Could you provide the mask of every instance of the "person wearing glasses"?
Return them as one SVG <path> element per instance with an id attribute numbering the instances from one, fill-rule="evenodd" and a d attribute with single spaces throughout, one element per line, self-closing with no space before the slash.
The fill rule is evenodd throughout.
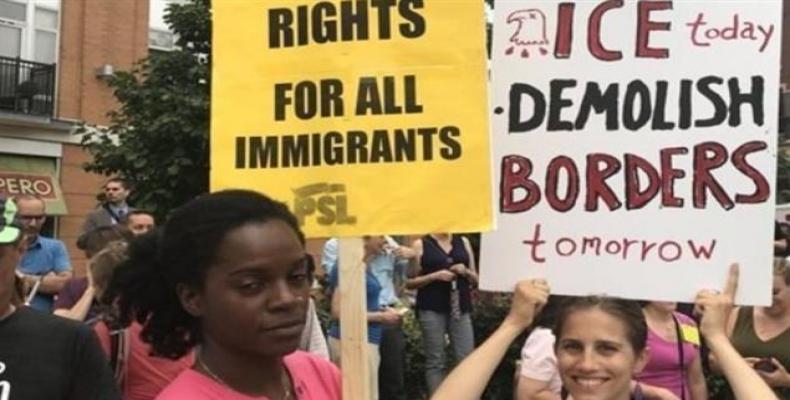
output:
<path id="1" fill-rule="evenodd" d="M 22 195 L 15 198 L 27 242 L 27 249 L 18 267 L 18 271 L 26 286 L 34 296 L 30 300 L 30 306 L 41 311 L 51 312 L 55 296 L 72 276 L 72 272 L 68 253 L 66 247 L 62 241 L 56 239 L 44 237 L 40 233 L 46 219 L 45 204 L 41 198 L 33 195 Z"/>

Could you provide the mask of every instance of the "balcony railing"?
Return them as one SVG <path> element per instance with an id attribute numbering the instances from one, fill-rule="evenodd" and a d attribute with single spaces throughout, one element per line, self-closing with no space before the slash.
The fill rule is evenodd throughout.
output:
<path id="1" fill-rule="evenodd" d="M 55 74 L 55 64 L 46 64 L 23 60 L 19 58 L 4 57 L 0 55 L 0 111 L 48 117 L 52 116 L 54 100 Z"/>

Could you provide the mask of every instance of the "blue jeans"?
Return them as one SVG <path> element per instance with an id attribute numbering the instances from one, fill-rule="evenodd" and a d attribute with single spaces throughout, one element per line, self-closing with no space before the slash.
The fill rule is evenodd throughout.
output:
<path id="1" fill-rule="evenodd" d="M 425 356 L 425 372 L 427 387 L 431 396 L 445 378 L 447 369 L 445 351 L 446 343 L 445 336 L 448 334 L 456 365 L 474 350 L 474 337 L 470 313 L 463 313 L 458 319 L 454 319 L 448 314 L 425 310 L 418 310 L 419 320 L 422 332 L 422 338 Z"/>

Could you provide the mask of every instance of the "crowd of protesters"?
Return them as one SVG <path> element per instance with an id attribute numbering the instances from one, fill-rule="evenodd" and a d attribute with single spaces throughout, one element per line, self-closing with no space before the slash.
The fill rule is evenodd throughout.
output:
<path id="1" fill-rule="evenodd" d="M 298 222 L 285 205 L 255 192 L 231 190 L 200 196 L 171 212 L 161 228 L 155 228 L 154 215 L 127 204 L 130 188 L 124 180 L 113 178 L 104 185 L 104 201 L 86 219 L 77 245 L 86 255 L 85 276 L 73 277 L 64 242 L 40 235 L 46 216 L 45 202 L 35 196 L 0 197 L 0 399 L 232 399 L 341 399 L 339 240 L 325 241 L 317 272 Z M 608 298 L 552 296 L 545 280 L 520 281 L 516 286 L 510 312 L 500 327 L 475 350 L 473 319 L 478 272 L 473 247 L 464 235 L 433 233 L 411 240 L 381 236 L 363 237 L 366 288 L 371 399 L 407 400 L 405 318 L 412 312 L 420 327 L 427 395 L 437 399 L 478 399 L 510 344 L 526 331 L 513 390 L 517 400 L 606 399 L 700 400 L 708 398 L 707 377 L 721 373 L 730 384 L 722 399 L 790 399 L 790 266 L 786 260 L 788 239 L 777 235 L 771 306 L 733 308 L 738 278 L 737 266 L 732 268 L 724 291 L 701 290 L 694 308 L 663 302 L 637 302 Z M 323 329 L 313 294 L 327 296 L 332 323 Z M 314 280 L 316 272 L 325 275 L 326 280 Z"/>

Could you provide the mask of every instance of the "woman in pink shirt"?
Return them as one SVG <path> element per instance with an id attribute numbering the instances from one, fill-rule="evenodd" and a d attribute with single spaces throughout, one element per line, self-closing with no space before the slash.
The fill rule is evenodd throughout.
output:
<path id="1" fill-rule="evenodd" d="M 115 375 L 123 395 L 124 400 L 152 400 L 181 373 L 191 367 L 194 363 L 194 356 L 192 352 L 176 360 L 151 355 L 151 346 L 141 340 L 140 335 L 143 326 L 135 322 L 125 329 L 120 331 L 111 331 L 104 321 L 99 321 L 94 328 L 102 348 L 111 361 L 115 361 Z M 124 341 L 117 339 L 113 346 L 113 335 L 121 335 Z M 122 367 L 118 367 L 117 358 L 112 357 L 122 356 Z"/>
<path id="2" fill-rule="evenodd" d="M 707 400 L 707 394 L 706 385 L 699 353 L 700 338 L 696 322 L 687 316 L 675 311 L 676 303 L 652 301 L 644 304 L 642 308 L 648 328 L 647 344 L 649 349 L 649 356 L 647 364 L 637 378 L 640 383 L 670 392 L 657 397 L 663 399 L 694 400 Z"/>
<path id="3" fill-rule="evenodd" d="M 153 355 L 176 359 L 196 348 L 196 360 L 193 366 L 180 374 L 156 399 L 163 400 L 249 400 L 253 399 L 290 400 L 332 400 L 341 398 L 340 373 L 330 362 L 297 350 L 304 324 L 310 289 L 303 235 L 295 218 L 285 205 L 251 191 L 229 190 L 201 196 L 174 211 L 162 230 L 142 237 L 131 245 L 129 260 L 116 270 L 113 285 L 119 288 L 119 308 L 122 316 L 130 316 L 142 326 L 140 338 L 151 344 Z"/>

